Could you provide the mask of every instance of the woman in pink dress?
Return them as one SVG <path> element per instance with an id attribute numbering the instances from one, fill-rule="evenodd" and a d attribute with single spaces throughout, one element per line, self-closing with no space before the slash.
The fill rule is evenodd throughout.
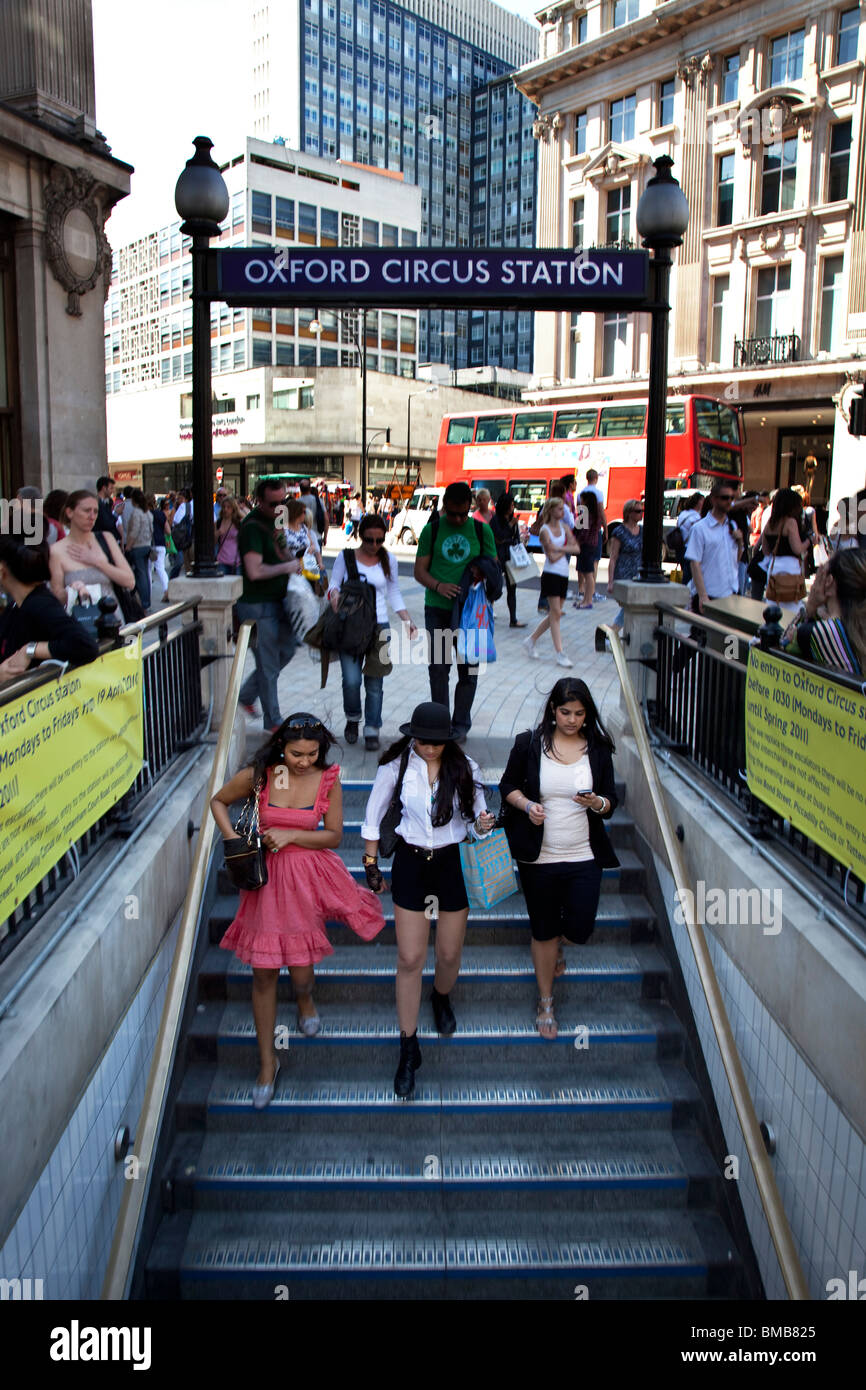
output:
<path id="1" fill-rule="evenodd" d="M 297 1002 L 299 1031 L 311 1037 L 322 1026 L 312 998 L 315 963 L 334 952 L 323 927 L 330 917 L 346 923 L 366 941 L 376 936 L 385 922 L 377 895 L 354 882 L 335 850 L 342 838 L 342 795 L 338 765 L 327 766 L 326 755 L 336 739 L 314 715 L 301 713 L 290 716 L 256 754 L 253 762 L 224 785 L 209 804 L 224 839 L 235 838 L 228 807 L 255 794 L 258 799 L 260 835 L 268 853 L 268 882 L 257 891 L 241 891 L 239 912 L 220 943 L 253 968 L 252 1003 L 261 1064 L 253 1096 L 254 1108 L 264 1108 L 272 1099 L 279 1068 L 274 1043 L 277 1003 L 277 984 L 281 966 L 289 969 Z"/>

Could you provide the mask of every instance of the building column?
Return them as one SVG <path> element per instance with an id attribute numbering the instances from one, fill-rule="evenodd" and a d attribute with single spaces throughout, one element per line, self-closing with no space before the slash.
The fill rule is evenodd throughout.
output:
<path id="1" fill-rule="evenodd" d="M 699 359 L 702 316 L 701 312 L 703 289 L 703 251 L 701 235 L 704 222 L 704 204 L 708 157 L 708 130 L 707 125 L 708 89 L 713 59 L 692 57 L 678 64 L 678 74 L 683 84 L 684 112 L 681 168 L 677 173 L 690 209 L 690 218 L 681 249 L 677 255 L 674 274 L 676 303 L 673 355 L 674 359 Z"/>
<path id="2" fill-rule="evenodd" d="M 539 143 L 537 213 L 537 244 L 541 247 L 562 245 L 560 222 L 563 212 L 561 201 L 562 193 L 562 155 L 560 127 L 552 124 L 558 118 L 558 113 L 556 117 L 538 115 L 534 129 Z M 567 342 L 568 334 L 567 315 L 557 314 L 551 316 L 546 331 L 536 335 L 534 370 L 537 377 L 561 380 L 567 375 Z"/>

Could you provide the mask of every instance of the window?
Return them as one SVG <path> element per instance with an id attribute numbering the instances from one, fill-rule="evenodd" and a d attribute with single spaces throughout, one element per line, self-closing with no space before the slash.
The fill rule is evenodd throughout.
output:
<path id="1" fill-rule="evenodd" d="M 321 207 L 320 212 L 321 225 L 320 230 L 320 246 L 337 246 L 339 242 L 339 217 L 336 211 Z"/>
<path id="2" fill-rule="evenodd" d="M 554 439 L 579 439 L 590 438 L 594 436 L 596 429 L 597 412 L 593 409 L 558 411 L 554 433 Z"/>
<path id="3" fill-rule="evenodd" d="M 475 421 L 473 417 L 462 419 L 452 419 L 449 424 L 446 443 L 451 444 L 470 444 L 473 439 Z"/>
<path id="4" fill-rule="evenodd" d="M 577 113 L 575 117 L 574 150 L 574 155 L 581 155 L 586 153 L 587 126 L 587 111 L 582 111 Z"/>
<path id="5" fill-rule="evenodd" d="M 681 434 L 685 432 L 685 409 L 684 405 L 669 405 L 666 408 L 665 431 L 666 435 L 677 434 Z"/>
<path id="6" fill-rule="evenodd" d="M 479 419 L 475 443 L 495 443 L 509 441 L 511 436 L 513 416 L 509 414 Z"/>
<path id="7" fill-rule="evenodd" d="M 261 400 L 260 394 L 256 393 L 256 394 L 247 395 L 246 400 L 246 409 L 249 411 L 260 408 Z"/>
<path id="8" fill-rule="evenodd" d="M 639 12 L 639 5 L 638 0 L 615 0 L 614 7 L 614 13 L 613 24 L 615 28 L 631 22 L 637 19 Z"/>
<path id="9" fill-rule="evenodd" d="M 736 412 L 729 407 L 721 404 L 715 400 L 699 398 L 694 401 L 694 408 L 696 427 L 699 438 L 717 440 L 724 443 L 740 444 L 738 420 Z"/>
<path id="10" fill-rule="evenodd" d="M 821 269 L 821 294 L 819 351 L 831 352 L 837 345 L 836 341 L 842 300 L 843 255 L 824 257 Z"/>
<path id="11" fill-rule="evenodd" d="M 233 352 L 232 365 L 236 368 L 244 368 L 246 357 L 245 352 L 246 344 L 243 338 L 234 339 L 233 346 Z"/>
<path id="12" fill-rule="evenodd" d="M 828 201 L 832 202 L 848 197 L 850 151 L 852 126 L 851 120 L 835 124 L 831 128 L 830 137 L 828 191 Z"/>
<path id="13" fill-rule="evenodd" d="M 790 294 L 791 272 L 790 263 L 777 266 L 760 269 L 757 276 L 755 334 L 759 337 L 767 337 L 777 334 L 790 332 Z"/>
<path id="14" fill-rule="evenodd" d="M 577 16 L 575 36 L 575 43 L 580 44 L 585 42 L 587 37 L 588 19 L 585 12 Z"/>
<path id="15" fill-rule="evenodd" d="M 582 197 L 571 200 L 571 243 L 574 248 L 581 248 L 584 244 L 584 200 Z"/>
<path id="16" fill-rule="evenodd" d="M 738 94 L 738 84 L 740 64 L 740 56 L 738 52 L 724 57 L 722 61 L 720 103 L 725 104 L 737 100 Z"/>
<path id="17" fill-rule="evenodd" d="M 317 209 L 314 205 L 298 202 L 298 240 L 315 246 L 317 235 Z"/>
<path id="18" fill-rule="evenodd" d="M 730 278 L 727 274 L 713 277 L 711 282 L 712 290 L 712 318 L 711 341 L 709 360 L 714 363 L 721 364 L 723 360 L 723 346 L 725 338 L 724 323 L 726 303 L 729 292 Z"/>
<path id="19" fill-rule="evenodd" d="M 805 30 L 799 29 L 772 39 L 770 46 L 770 86 L 799 81 L 802 77 Z"/>
<path id="20" fill-rule="evenodd" d="M 835 61 L 837 65 L 856 60 L 859 28 L 859 8 L 854 8 L 843 11 L 839 14 L 836 46 Z"/>
<path id="21" fill-rule="evenodd" d="M 275 220 L 276 237 L 281 238 L 289 238 L 294 239 L 295 217 L 294 201 L 277 196 L 276 199 Z"/>
<path id="22" fill-rule="evenodd" d="M 602 356 L 602 376 L 611 376 L 624 373 L 626 369 L 627 335 L 628 316 L 624 313 L 615 311 L 603 315 Z"/>
<path id="23" fill-rule="evenodd" d="M 271 344 L 270 339 L 253 339 L 252 358 L 253 366 L 271 365 Z"/>
<path id="24" fill-rule="evenodd" d="M 629 240 L 630 234 L 630 207 L 631 187 L 628 185 L 621 188 L 609 190 L 607 194 L 607 209 L 605 229 L 605 239 L 608 244 L 620 243 Z"/>
<path id="25" fill-rule="evenodd" d="M 659 87 L 658 113 L 657 124 L 661 126 L 673 125 L 674 115 L 675 80 L 672 78 L 661 83 Z"/>
<path id="26" fill-rule="evenodd" d="M 633 93 L 610 103 L 609 137 L 611 141 L 618 142 L 634 139 L 635 126 L 636 94 Z"/>
<path id="27" fill-rule="evenodd" d="M 271 195 L 252 191 L 252 231 L 271 236 L 271 208 L 272 202 Z"/>
<path id="28" fill-rule="evenodd" d="M 717 226 L 724 226 L 731 225 L 733 221 L 734 188 L 735 176 L 735 155 L 731 153 L 720 156 L 717 166 Z"/>
<path id="29" fill-rule="evenodd" d="M 379 222 L 364 218 L 363 221 L 363 245 L 375 246 L 379 245 Z"/>
<path id="30" fill-rule="evenodd" d="M 793 209 L 796 179 L 797 135 L 777 141 L 774 145 L 765 147 L 762 168 L 761 216 Z"/>
<path id="31" fill-rule="evenodd" d="M 638 405 L 614 406 L 602 408 L 599 423 L 599 437 L 639 437 L 643 435 L 645 426 L 645 407 Z"/>
<path id="32" fill-rule="evenodd" d="M 514 440 L 527 441 L 541 441 L 550 439 L 553 420 L 553 411 L 538 413 L 521 413 L 516 416 L 513 436 Z"/>

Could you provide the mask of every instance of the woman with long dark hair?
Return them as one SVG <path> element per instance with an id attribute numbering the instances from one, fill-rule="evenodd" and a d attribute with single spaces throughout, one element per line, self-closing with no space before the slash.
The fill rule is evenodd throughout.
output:
<path id="1" fill-rule="evenodd" d="M 507 565 L 510 560 L 510 549 L 521 542 L 519 523 L 515 513 L 515 501 L 512 494 L 505 492 L 498 497 L 495 505 L 494 514 L 490 523 L 496 546 L 497 557 L 503 572 L 506 590 L 506 597 L 511 628 L 523 628 L 527 623 L 517 620 L 516 599 L 517 587 L 509 576 Z"/>
<path id="2" fill-rule="evenodd" d="M 342 839 L 342 794 L 338 765 L 328 765 L 327 756 L 336 739 L 315 715 L 300 711 L 286 719 L 256 753 L 252 763 L 227 782 L 210 801 L 211 811 L 225 840 L 236 837 L 229 813 L 230 805 L 255 797 L 262 840 L 268 853 L 268 883 L 254 891 L 242 891 L 239 911 L 220 944 L 253 968 L 253 1010 L 260 1055 L 260 1068 L 252 1100 L 254 1108 L 264 1108 L 272 1099 L 279 1066 L 274 1045 L 279 969 L 289 968 L 298 1009 L 298 1030 L 309 1037 L 319 1032 L 321 1021 L 312 999 L 315 963 L 334 952 L 324 930 L 328 918 L 346 922 L 363 940 L 371 940 L 385 925 L 381 907 L 373 893 L 354 882 L 335 850 Z"/>
<path id="3" fill-rule="evenodd" d="M 783 645 L 790 641 L 789 651 L 817 664 L 826 665 L 858 676 L 866 673 L 866 551 L 857 548 L 834 551 L 827 563 L 819 567 L 806 601 L 802 604 L 796 623 L 784 636 Z"/>
<path id="4" fill-rule="evenodd" d="M 133 489 L 130 500 L 132 504 L 124 538 L 125 555 L 135 577 L 135 585 L 145 613 L 149 611 L 151 599 L 151 588 L 149 570 L 149 562 L 150 552 L 153 546 L 153 517 L 142 489 Z"/>
<path id="5" fill-rule="evenodd" d="M 579 513 L 582 523 L 575 532 L 580 546 L 580 552 L 577 558 L 577 566 L 579 590 L 582 601 L 575 600 L 574 607 L 585 610 L 592 608 L 595 588 L 595 568 L 597 563 L 599 542 L 601 530 L 601 517 L 598 499 L 594 490 L 587 487 L 579 496 Z"/>
<path id="6" fill-rule="evenodd" d="M 396 992 L 400 1039 L 400 1058 L 394 1082 L 395 1093 L 404 1100 L 414 1091 L 414 1072 L 422 1065 L 417 1033 L 424 963 L 426 959 L 430 922 L 427 912 L 432 899 L 437 909 L 436 966 L 431 1001 L 437 1031 L 445 1036 L 455 1033 L 456 1019 L 448 997 L 458 977 L 469 907 L 461 868 L 459 846 L 472 826 L 476 838 L 487 835 L 496 821 L 487 811 L 478 766 L 455 742 L 448 707 L 432 701 L 416 706 L 410 722 L 400 726 L 401 738 L 383 753 L 366 809 L 361 832 L 365 842 L 364 862 L 368 886 L 378 893 L 385 887 L 377 862 L 381 824 L 399 787 L 399 817 L 392 875 L 392 893 L 398 950 Z"/>
<path id="7" fill-rule="evenodd" d="M 556 683 L 545 703 L 539 726 L 516 737 L 500 786 L 505 815 L 504 828 L 519 871 L 531 924 L 533 960 L 539 992 L 536 1025 L 542 1037 L 552 1041 L 558 1034 L 553 1009 L 553 976 L 566 970 L 559 948 L 562 938 L 583 945 L 594 930 L 603 868 L 619 864 L 603 825 L 617 806 L 612 757 L 614 748 L 586 684 L 580 679 L 564 678 Z"/>
<path id="8" fill-rule="evenodd" d="M 804 565 L 803 558 L 811 549 L 811 539 L 803 540 L 800 527 L 803 511 L 802 499 L 793 488 L 780 488 L 773 499 L 769 521 L 763 529 L 761 543 L 763 557 L 758 564 L 769 580 L 770 573 L 795 575 L 802 574 Z M 756 595 L 753 581 L 752 596 L 763 598 L 766 580 L 760 595 Z M 805 584 L 800 591 L 805 594 Z"/>

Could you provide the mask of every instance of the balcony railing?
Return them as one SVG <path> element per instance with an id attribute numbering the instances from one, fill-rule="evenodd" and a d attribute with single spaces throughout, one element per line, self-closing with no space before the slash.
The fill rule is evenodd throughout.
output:
<path id="1" fill-rule="evenodd" d="M 785 335 L 776 335 L 735 339 L 733 363 L 734 368 L 741 367 L 751 367 L 799 361 L 801 342 L 799 335 L 792 333 Z"/>

